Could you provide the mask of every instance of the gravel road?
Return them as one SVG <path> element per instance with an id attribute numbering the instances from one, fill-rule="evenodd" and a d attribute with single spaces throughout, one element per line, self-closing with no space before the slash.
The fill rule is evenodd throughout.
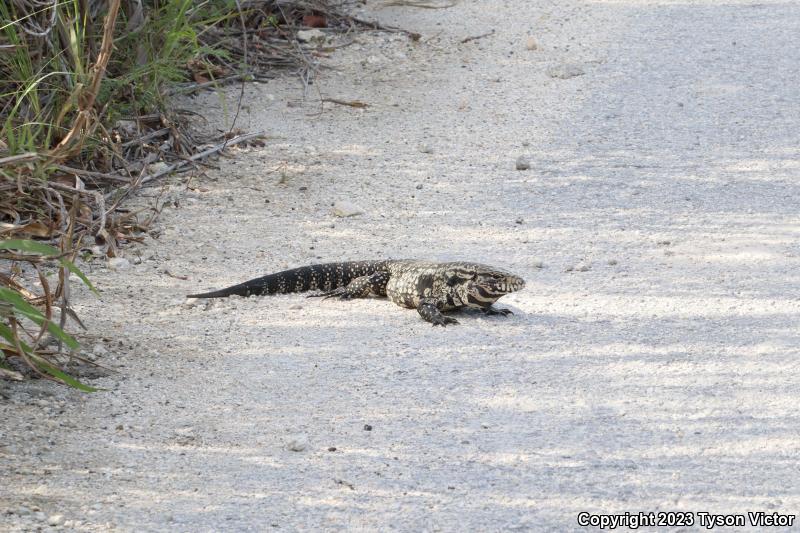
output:
<path id="1" fill-rule="evenodd" d="M 295 76 L 247 86 L 240 126 L 272 135 L 265 148 L 244 148 L 202 177 L 145 190 L 136 202 L 169 201 L 158 222 L 159 237 L 128 249 L 129 269 L 111 273 L 101 260 L 85 265 L 103 299 L 76 288 L 77 310 L 90 329 L 83 342 L 112 372 L 84 373 L 82 378 L 108 390 L 87 396 L 48 383 L 0 384 L 0 530 L 153 531 L 389 530 L 410 531 L 564 531 L 578 528 L 578 513 L 689 511 L 699 524 L 699 513 L 800 512 L 800 367 L 800 224 L 800 4 L 782 1 L 545 1 L 471 0 L 447 9 L 368 8 L 383 21 L 423 33 L 417 44 L 401 34 L 354 34 L 355 43 L 332 52 L 307 92 Z M 312 262 L 386 257 L 478 261 L 505 267 L 526 277 L 527 288 L 500 301 L 516 313 L 508 318 L 465 315 L 455 327 L 433 328 L 411 311 L 377 299 L 348 302 L 307 300 L 301 295 L 191 302 L 182 296 Z M 210 127 L 225 128 L 239 91 L 233 87 L 224 99 L 211 92 L 186 103 L 210 117 Z M 351 202 L 364 214 L 342 218 L 331 213 L 334 202 Z M 322 98 L 365 102 L 366 109 L 321 102 Z M 531 168 L 517 171 L 520 156 Z"/>

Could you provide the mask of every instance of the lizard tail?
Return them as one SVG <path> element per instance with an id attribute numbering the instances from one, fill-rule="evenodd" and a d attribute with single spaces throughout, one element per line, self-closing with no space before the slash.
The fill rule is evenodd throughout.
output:
<path id="1" fill-rule="evenodd" d="M 268 275 L 215 291 L 203 293 L 187 295 L 188 298 L 216 298 L 236 295 L 243 296 L 305 292 L 311 290 L 322 290 L 327 291 L 346 286 L 351 280 L 361 276 L 373 274 L 377 267 L 377 262 L 371 261 L 332 263 L 307 266 L 284 271 Z"/>

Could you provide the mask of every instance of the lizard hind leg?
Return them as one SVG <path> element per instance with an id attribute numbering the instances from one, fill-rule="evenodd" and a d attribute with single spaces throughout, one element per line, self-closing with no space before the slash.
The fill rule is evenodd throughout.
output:
<path id="1" fill-rule="evenodd" d="M 361 276 L 352 280 L 346 286 L 337 288 L 326 292 L 308 296 L 311 297 L 322 297 L 325 299 L 336 297 L 342 299 L 364 298 L 372 294 L 379 296 L 386 296 L 386 284 L 389 279 L 389 273 L 380 271 L 366 276 Z"/>

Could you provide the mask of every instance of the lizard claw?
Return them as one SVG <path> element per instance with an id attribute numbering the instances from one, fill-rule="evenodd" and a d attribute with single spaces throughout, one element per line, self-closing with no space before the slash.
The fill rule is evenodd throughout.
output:
<path id="1" fill-rule="evenodd" d="M 432 325 L 435 326 L 440 325 L 445 328 L 448 324 L 460 324 L 457 320 L 453 318 L 445 316 L 441 316 L 436 318 Z"/>
<path id="2" fill-rule="evenodd" d="M 484 309 L 484 313 L 488 316 L 499 315 L 506 316 L 515 314 L 509 309 L 501 308 L 488 308 Z"/>

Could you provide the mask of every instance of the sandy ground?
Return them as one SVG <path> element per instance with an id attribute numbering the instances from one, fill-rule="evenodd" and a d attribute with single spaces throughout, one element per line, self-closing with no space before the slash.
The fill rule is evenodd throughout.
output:
<path id="1" fill-rule="evenodd" d="M 85 380 L 109 390 L 89 396 L 44 382 L 0 383 L 0 530 L 59 529 L 88 531 L 217 531 L 320 530 L 483 531 L 576 529 L 578 512 L 799 512 L 800 392 L 799 274 L 800 5 L 791 1 L 486 1 L 440 10 L 390 8 L 373 11 L 384 21 L 423 32 L 421 44 L 399 35 L 355 35 L 355 43 L 332 54 L 304 99 L 302 84 L 293 76 L 247 86 L 242 127 L 267 130 L 274 138 L 263 149 L 244 149 L 201 178 L 144 191 L 138 201 L 170 200 L 159 221 L 160 237 L 128 250 L 131 269 L 112 274 L 100 260 L 85 266 L 103 297 L 76 288 L 77 310 L 93 333 L 81 338 L 89 351 L 118 372 Z M 383 300 L 319 301 L 296 295 L 190 303 L 182 295 L 313 262 L 386 257 L 478 261 L 507 267 L 528 279 L 527 289 L 500 300 L 517 313 L 510 318 L 464 315 L 459 326 L 434 329 L 415 314 Z M 222 128 L 235 102 L 235 88 L 225 101 L 211 92 L 187 103 Z M 352 201 L 365 213 L 338 219 L 330 211 L 335 201 Z M 320 97 L 366 101 L 367 110 L 320 102 Z M 515 171 L 515 160 L 530 157 L 531 170 Z M 486 37 L 461 44 L 461 40 L 495 30 Z"/>

